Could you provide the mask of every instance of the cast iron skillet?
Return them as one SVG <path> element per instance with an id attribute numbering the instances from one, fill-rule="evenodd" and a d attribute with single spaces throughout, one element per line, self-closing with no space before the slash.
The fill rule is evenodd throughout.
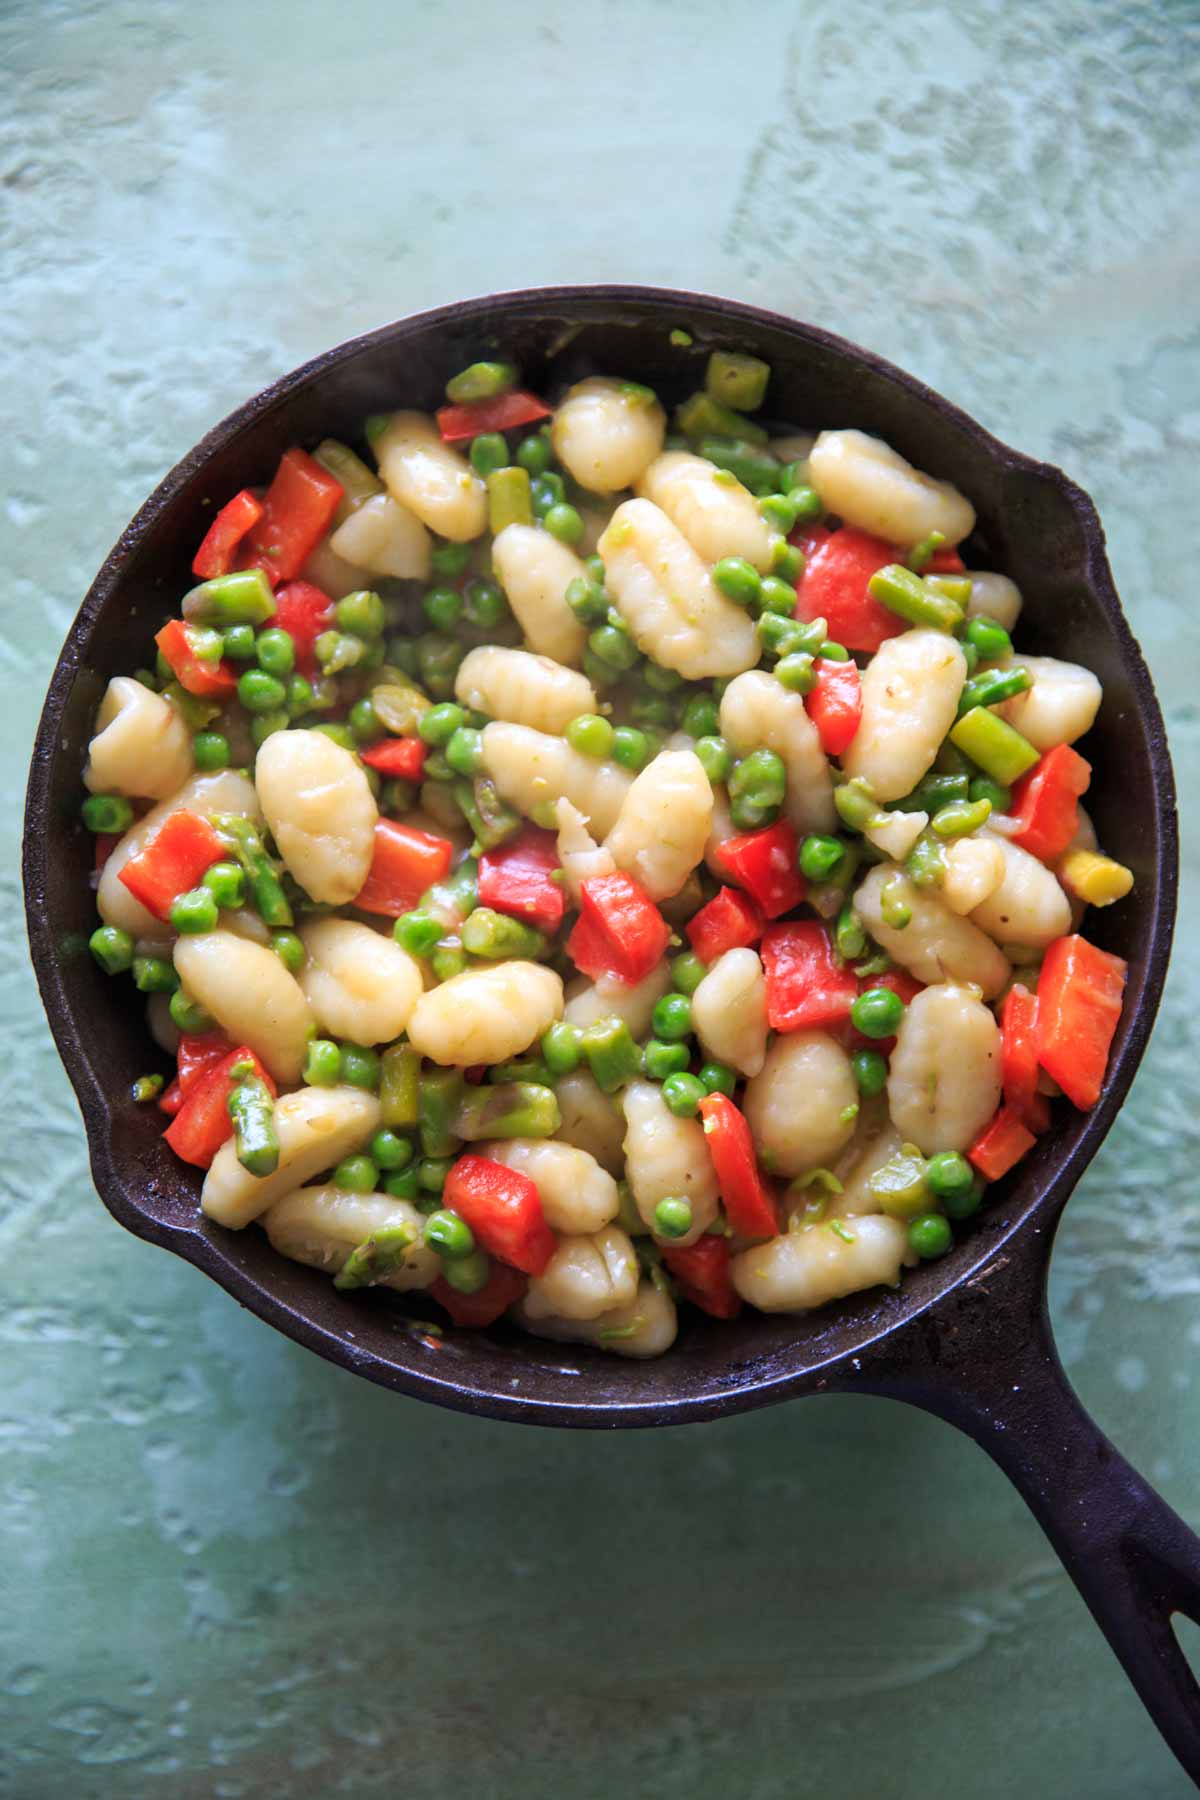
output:
<path id="1" fill-rule="evenodd" d="M 1050 1336 L 1045 1295 L 1049 1251 L 1062 1208 L 1118 1112 L 1147 1041 L 1165 977 L 1176 900 L 1177 840 L 1172 771 L 1151 679 L 1119 607 L 1092 502 L 1058 471 L 1007 449 L 956 408 L 896 368 L 825 332 L 750 307 L 698 295 L 632 287 L 539 289 L 463 302 L 414 317 L 340 346 L 276 382 L 213 430 L 168 476 L 120 538 L 84 602 L 54 673 L 37 735 L 26 804 L 24 881 L 32 955 L 51 1027 L 82 1108 L 97 1189 L 121 1225 L 191 1261 L 267 1322 L 343 1367 L 408 1395 L 481 1416 L 568 1427 L 654 1426 L 708 1419 L 814 1392 L 885 1394 L 929 1410 L 971 1434 L 1014 1481 L 1057 1550 L 1167 1741 L 1193 1778 L 1200 1777 L 1200 1692 L 1172 1633 L 1173 1611 L 1200 1621 L 1200 1542 L 1108 1443 L 1069 1388 Z M 429 1334 L 394 1295 L 343 1296 L 315 1272 L 277 1256 L 259 1231 L 227 1232 L 200 1218 L 197 1180 L 162 1145 L 160 1117 L 128 1103 L 129 1083 L 154 1057 L 130 989 L 108 983 L 88 956 L 90 842 L 78 824 L 81 767 L 94 709 L 107 678 L 145 662 L 148 637 L 190 584 L 189 560 L 216 503 L 265 478 L 285 446 L 333 434 L 356 439 L 365 414 L 399 405 L 435 407 L 448 374 L 495 348 L 515 356 L 532 387 L 551 391 L 589 372 L 616 372 L 653 384 L 668 402 L 695 388 L 712 346 L 752 349 L 772 364 L 771 413 L 805 427 L 854 425 L 879 434 L 926 471 L 953 479 L 974 501 L 980 518 L 967 563 L 1007 571 L 1027 595 L 1021 648 L 1083 658 L 1104 682 L 1104 709 L 1087 745 L 1096 776 L 1089 800 L 1103 844 L 1136 872 L 1132 897 L 1089 918 L 1089 936 L 1130 960 L 1128 994 L 1104 1097 L 1089 1116 L 1060 1105 L 1053 1129 L 943 1261 L 908 1273 L 898 1293 L 874 1290 L 800 1320 L 748 1315 L 719 1325 L 686 1309 L 677 1345 L 662 1360 L 634 1363 L 509 1332 Z M 693 349 L 668 344 L 673 326 L 693 333 Z"/>

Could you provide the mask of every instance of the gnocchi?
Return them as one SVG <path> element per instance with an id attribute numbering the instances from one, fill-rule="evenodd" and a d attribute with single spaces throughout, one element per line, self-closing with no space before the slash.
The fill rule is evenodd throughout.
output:
<path id="1" fill-rule="evenodd" d="M 174 794 L 190 777 L 194 769 L 190 735 L 177 708 L 134 678 L 119 676 L 110 681 L 97 713 L 83 776 L 84 785 L 92 792 L 162 800 Z"/>
<path id="2" fill-rule="evenodd" d="M 559 797 L 555 809 L 557 828 L 557 851 L 564 878 L 564 885 L 572 903 L 578 906 L 582 881 L 615 872 L 616 865 L 609 849 L 595 842 L 588 829 L 588 820 L 566 797 Z"/>
<path id="3" fill-rule="evenodd" d="M 657 457 L 636 483 L 637 494 L 659 506 L 705 563 L 713 564 L 727 556 L 740 556 L 765 574 L 772 566 L 772 540 L 770 530 L 750 492 L 736 479 L 730 480 L 703 457 L 675 451 Z"/>
<path id="4" fill-rule="evenodd" d="M 318 1027 L 326 1035 L 369 1046 L 392 1041 L 403 1033 L 424 987 L 420 967 L 397 943 L 367 926 L 343 919 L 323 919 L 305 926 L 300 933 L 307 960 L 298 980 Z"/>
<path id="5" fill-rule="evenodd" d="M 852 1136 L 857 1115 L 858 1092 L 848 1055 L 830 1035 L 818 1030 L 787 1032 L 774 1039 L 759 1072 L 746 1084 L 744 1112 L 768 1171 L 790 1177 L 830 1163 Z"/>
<path id="6" fill-rule="evenodd" d="M 595 376 L 572 386 L 555 412 L 552 441 L 559 460 L 580 485 L 594 493 L 607 495 L 632 486 L 661 452 L 666 426 L 664 411 L 647 388 Z"/>
<path id="7" fill-rule="evenodd" d="M 420 1054 L 441 1065 L 464 1067 L 505 1062 L 527 1049 L 563 1012 L 563 984 L 556 972 L 533 963 L 515 960 L 466 970 L 420 996 L 408 1022 L 408 1038 Z"/>
<path id="8" fill-rule="evenodd" d="M 461 704 L 499 719 L 523 725 L 542 733 L 555 734 L 563 732 L 569 722 L 579 714 L 594 713 L 598 705 L 596 693 L 586 676 L 547 657 L 520 650 L 493 646 L 473 648 L 460 664 L 456 680 L 456 695 Z"/>
<path id="9" fill-rule="evenodd" d="M 96 895 L 97 910 L 105 925 L 126 931 L 135 939 L 169 945 L 174 934 L 170 927 L 147 910 L 120 880 L 121 871 L 130 859 L 143 851 L 170 815 L 183 809 L 204 816 L 215 814 L 235 814 L 257 821 L 262 817 L 253 783 L 237 772 L 229 770 L 218 773 L 192 776 L 171 798 L 163 801 L 130 827 L 107 858 L 100 876 Z"/>
<path id="10" fill-rule="evenodd" d="M 878 801 L 887 802 L 906 796 L 929 770 L 956 717 L 958 703 L 966 678 L 966 660 L 960 646 L 944 632 L 922 628 L 905 632 L 884 642 L 870 663 L 862 679 L 862 718 L 857 733 L 841 761 L 847 776 L 868 781 Z"/>
<path id="11" fill-rule="evenodd" d="M 914 545 L 938 531 L 949 545 L 956 545 L 975 527 L 974 507 L 948 482 L 935 480 L 916 469 L 884 441 L 857 430 L 822 431 L 808 456 L 810 477 L 826 508 L 847 523 L 899 547 Z"/>
<path id="12" fill-rule="evenodd" d="M 758 660 L 759 648 L 753 624 L 747 613 L 726 599 L 716 587 L 703 560 L 664 512 L 647 499 L 632 499 L 618 507 L 599 542 L 609 590 L 639 649 L 653 660 L 691 680 L 733 675 L 750 668 Z"/>
<path id="13" fill-rule="evenodd" d="M 612 975 L 602 975 L 593 980 L 583 978 L 571 983 L 566 993 L 563 1017 L 568 1023 L 582 1029 L 600 1020 L 615 1017 L 623 1020 L 636 1038 L 643 1038 L 649 1032 L 654 1005 L 671 988 L 670 967 L 663 962 L 639 983 L 629 984 Z"/>
<path id="14" fill-rule="evenodd" d="M 483 481 L 459 453 L 443 441 L 433 421 L 417 411 L 394 412 L 372 444 L 380 475 L 393 499 L 415 516 L 430 531 L 454 542 L 466 542 L 479 536 L 487 524 L 487 491 Z"/>
<path id="15" fill-rule="evenodd" d="M 586 568 L 574 552 L 544 531 L 515 522 L 505 527 L 495 538 L 492 551 L 493 569 L 531 650 L 568 666 L 581 663 L 587 642 L 586 632 L 564 598 L 571 581 L 586 578 Z"/>
<path id="16" fill-rule="evenodd" d="M 992 1011 L 969 989 L 950 983 L 939 983 L 925 988 L 908 1003 L 891 1056 L 887 1090 L 891 1116 L 902 1138 L 915 1144 L 925 1153 L 966 1150 L 995 1113 L 1001 1098 L 1001 1032 Z"/>
<path id="17" fill-rule="evenodd" d="M 199 935 L 177 938 L 174 953 L 175 968 L 187 992 L 214 1017 L 234 1044 L 245 1044 L 255 1051 L 278 1081 L 289 1085 L 300 1080 L 308 1041 L 314 1034 L 314 1018 L 304 991 L 273 950 L 222 928 Z"/>
<path id="18" fill-rule="evenodd" d="M 864 1214 L 839 1229 L 840 1221 L 818 1224 L 807 1230 L 787 1233 L 732 1257 L 730 1271 L 734 1287 L 742 1298 L 765 1312 L 801 1312 L 877 1285 L 898 1286 L 902 1266 L 916 1262 L 903 1225 L 884 1214 Z"/>
<path id="19" fill-rule="evenodd" d="M 532 1335 L 560 1342 L 587 1343 L 627 1358 L 644 1359 L 661 1355 L 671 1347 L 677 1334 L 677 1313 L 670 1295 L 648 1280 L 640 1283 L 632 1301 L 590 1320 L 531 1315 L 523 1305 L 514 1308 L 513 1316 Z"/>
<path id="20" fill-rule="evenodd" d="M 217 1151 L 201 1190 L 201 1207 L 206 1216 L 231 1229 L 241 1229 L 253 1222 L 284 1196 L 338 1162 L 367 1139 L 380 1123 L 379 1099 L 357 1087 L 338 1085 L 329 1088 L 307 1087 L 280 1097 L 273 1112 L 279 1147 L 279 1163 L 273 1174 L 256 1177 L 239 1163 L 233 1138 L 226 1140 Z"/>
<path id="21" fill-rule="evenodd" d="M 261 745 L 255 765 L 255 783 L 262 809 L 285 866 L 313 900 L 332 905 L 348 904 L 361 890 L 371 867 L 378 810 L 361 766 L 349 751 L 314 729 L 275 732 Z"/>
<path id="22" fill-rule="evenodd" d="M 610 1096 L 603 1092 L 587 1069 L 581 1068 L 559 1079 L 555 1089 L 560 1111 L 560 1122 L 556 1135 L 557 1140 L 587 1153 L 603 1168 L 614 1176 L 622 1174 L 624 1167 L 623 1142 L 625 1123 L 621 1109 Z"/>
<path id="23" fill-rule="evenodd" d="M 634 877 L 652 900 L 663 900 L 677 893 L 702 858 L 711 827 L 713 796 L 709 779 L 693 750 L 663 750 L 637 775 L 623 800 L 617 820 L 604 842 L 617 867 Z"/>
<path id="24" fill-rule="evenodd" d="M 605 837 L 613 828 L 632 783 L 632 776 L 613 762 L 592 759 L 573 749 L 564 739 L 539 732 L 523 725 L 494 721 L 484 726 L 482 738 L 484 764 L 503 798 L 531 817 L 546 809 L 552 818 L 558 798 L 564 796 L 586 817 L 592 830 Z"/>
<path id="25" fill-rule="evenodd" d="M 989 935 L 978 924 L 951 911 L 932 890 L 918 887 L 902 872 L 889 864 L 872 869 L 854 895 L 853 907 L 869 933 L 894 961 L 927 984 L 947 980 L 978 986 L 986 1000 L 1001 993 L 1009 977 L 1009 962 Z M 911 915 L 903 928 L 885 921 L 883 893 L 886 885 L 891 900 Z"/>
<path id="26" fill-rule="evenodd" d="M 637 1293 L 639 1268 L 633 1245 L 626 1233 L 611 1224 L 589 1234 L 564 1235 L 542 1275 L 532 1278 L 523 1303 L 527 1318 L 555 1316 L 570 1319 L 589 1320 L 631 1302 Z"/>
<path id="27" fill-rule="evenodd" d="M 1018 944 L 1041 950 L 1071 930 L 1070 900 L 1052 870 L 1023 848 L 1000 837 L 991 840 L 999 851 L 1003 868 L 1000 880 L 971 911 L 970 918 L 1000 944 Z"/>
<path id="28" fill-rule="evenodd" d="M 723 953 L 708 970 L 692 995 L 692 1022 L 707 1055 L 730 1066 L 747 1078 L 759 1075 L 765 1062 L 767 1037 L 766 986 L 761 960 L 753 949 L 738 946 Z"/>
<path id="29" fill-rule="evenodd" d="M 401 1227 L 411 1232 L 413 1241 L 398 1264 L 379 1277 L 378 1284 L 401 1292 L 428 1288 L 441 1274 L 442 1263 L 436 1252 L 423 1241 L 423 1217 L 411 1202 L 378 1193 L 363 1194 L 327 1185 L 300 1187 L 273 1202 L 261 1219 L 272 1246 L 289 1258 L 336 1275 L 355 1249 L 378 1233 Z"/>
<path id="30" fill-rule="evenodd" d="M 744 755 L 759 747 L 773 750 L 784 762 L 787 784 L 784 806 L 788 817 L 798 833 L 827 832 L 836 824 L 831 773 L 817 730 L 807 712 L 802 694 L 790 692 L 765 671 L 755 670 L 740 674 L 727 686 L 720 702 L 720 730 L 733 751 Z"/>
<path id="31" fill-rule="evenodd" d="M 694 1119 L 677 1117 L 669 1111 L 656 1084 L 636 1079 L 625 1089 L 624 1106 L 626 1125 L 624 1144 L 627 1177 L 641 1219 L 653 1233 L 657 1206 L 663 1199 L 680 1198 L 690 1202 L 692 1225 L 674 1240 L 683 1246 L 695 1241 L 715 1219 L 719 1197 L 716 1178 L 700 1124 Z"/>
<path id="32" fill-rule="evenodd" d="M 1030 688 L 1000 704 L 996 710 L 1040 751 L 1045 752 L 1061 744 L 1072 744 L 1090 729 L 1096 718 L 1102 697 L 1101 685 L 1093 673 L 1079 665 L 1049 657 L 1023 656 L 1018 660 L 1033 680 Z"/>
<path id="33" fill-rule="evenodd" d="M 513 1138 L 480 1144 L 480 1153 L 528 1176 L 537 1187 L 545 1217 L 554 1231 L 579 1237 L 599 1232 L 616 1218 L 620 1206 L 616 1179 L 593 1155 L 568 1143 L 545 1139 Z"/>
<path id="34" fill-rule="evenodd" d="M 431 572 L 432 540 L 429 531 L 417 514 L 386 493 L 369 497 L 346 518 L 328 540 L 332 553 L 357 570 L 399 579 L 427 580 Z"/>

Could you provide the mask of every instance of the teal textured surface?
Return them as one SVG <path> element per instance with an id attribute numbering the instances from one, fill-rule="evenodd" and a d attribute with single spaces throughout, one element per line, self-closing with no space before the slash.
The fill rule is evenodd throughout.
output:
<path id="1" fill-rule="evenodd" d="M 300 1794 L 517 1797 L 934 1796 L 1161 1799 L 1190 1791 L 1038 1531 L 994 1467 L 946 1426 L 879 1400 L 833 1398 L 680 1432 L 598 1436 L 530 1432 L 442 1414 L 352 1380 L 270 1332 L 192 1270 L 120 1232 L 91 1193 L 78 1114 L 46 1032 L 24 950 L 17 877 L 21 787 L 40 697 L 77 602 L 122 525 L 173 461 L 231 406 L 309 354 L 388 318 L 466 294 L 549 281 L 654 281 L 727 293 L 815 321 L 907 366 L 1012 444 L 1062 465 L 1098 502 L 1118 585 L 1160 688 L 1185 801 L 1184 900 L 1175 964 L 1156 1037 L 1122 1120 L 1068 1208 L 1052 1272 L 1055 1323 L 1071 1376 L 1102 1425 L 1186 1517 L 1200 1524 L 1195 1351 L 1200 1342 L 1195 805 L 1200 617 L 1193 600 L 1200 409 L 1196 204 L 1200 183 L 1200 18 L 1194 6 L 1055 0 L 1034 11 L 969 0 L 887 8 L 878 0 L 765 0 L 741 24 L 714 0 L 602 0 L 587 9 L 523 0 L 508 9 L 352 0 L 343 5 L 12 4 L 0 19 L 0 232 L 6 397 L 0 674 L 2 1083 L 10 1124 L 0 1176 L 5 1391 L 0 1424 L 0 1793 L 7 1800 L 278 1800 Z"/>

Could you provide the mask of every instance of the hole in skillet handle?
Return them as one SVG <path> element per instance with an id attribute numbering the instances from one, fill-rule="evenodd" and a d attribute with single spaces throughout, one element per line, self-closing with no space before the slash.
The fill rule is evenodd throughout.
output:
<path id="1" fill-rule="evenodd" d="M 52 1028 L 84 1113 L 99 1193 L 120 1222 L 193 1261 L 266 1320 L 330 1359 L 395 1389 L 464 1410 L 566 1425 L 648 1425 L 703 1418 L 849 1380 L 867 1348 L 976 1272 L 1036 1208 L 1051 1216 L 1099 1142 L 1137 1062 L 1160 990 L 1174 904 L 1172 781 L 1152 686 L 1116 602 L 1091 504 L 1059 475 L 1004 448 L 962 413 L 900 371 L 824 332 L 734 303 L 650 289 L 535 290 L 438 309 L 341 346 L 282 379 L 218 426 L 170 475 L 125 532 L 88 595 L 51 684 L 30 774 L 24 874 L 33 956 Z M 391 1295 L 341 1296 L 324 1277 L 277 1257 L 258 1230 L 227 1234 L 198 1217 L 198 1180 L 161 1145 L 159 1115 L 127 1104 L 129 1082 L 155 1061 L 133 991 L 100 975 L 84 947 L 92 925 L 89 841 L 78 825 L 80 776 L 93 708 L 107 678 L 144 662 L 148 638 L 191 583 L 190 558 L 216 507 L 241 485 L 262 483 L 285 447 L 333 433 L 357 439 L 365 415 L 391 405 L 435 406 L 448 373 L 496 345 L 515 355 L 531 385 L 554 393 L 586 373 L 613 371 L 654 385 L 668 404 L 695 388 L 701 355 L 714 345 L 750 349 L 773 364 L 768 412 L 801 428 L 851 424 L 880 435 L 930 473 L 956 480 L 980 514 L 976 542 L 1027 594 L 1021 643 L 1092 665 L 1106 685 L 1105 709 L 1087 747 L 1097 764 L 1095 809 L 1102 840 L 1138 874 L 1135 894 L 1088 930 L 1134 965 L 1109 1094 L 1089 1119 L 1058 1106 L 1055 1129 L 943 1262 L 910 1272 L 898 1294 L 877 1289 L 800 1320 L 747 1314 L 730 1326 L 683 1309 L 678 1345 L 658 1363 L 630 1363 L 571 1346 L 549 1345 L 505 1329 L 470 1335 L 447 1326 L 440 1351 L 398 1324 L 401 1306 Z M 679 324 L 693 332 L 697 347 L 682 363 L 667 336 Z"/>

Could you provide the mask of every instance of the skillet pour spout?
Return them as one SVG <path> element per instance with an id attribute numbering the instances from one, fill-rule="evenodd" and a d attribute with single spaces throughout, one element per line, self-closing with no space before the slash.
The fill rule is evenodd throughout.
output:
<path id="1" fill-rule="evenodd" d="M 25 825 L 24 882 L 31 951 L 51 1028 L 82 1108 L 99 1196 L 122 1225 L 193 1263 L 268 1323 L 344 1368 L 408 1395 L 481 1416 L 579 1428 L 641 1427 L 708 1419 L 816 1391 L 872 1392 L 926 1408 L 970 1433 L 1015 1482 L 1065 1563 L 1162 1733 L 1190 1774 L 1200 1781 L 1200 1693 L 1170 1628 L 1174 1610 L 1200 1620 L 1200 1542 L 1104 1439 L 1066 1383 L 1048 1330 L 1044 1279 L 1059 1214 L 1124 1100 L 1150 1030 L 1165 975 L 1175 908 L 1177 845 L 1172 772 L 1153 684 L 1116 598 L 1093 505 L 1065 476 L 1002 445 L 965 414 L 900 370 L 822 330 L 727 300 L 652 288 L 596 286 L 536 289 L 474 299 L 413 317 L 342 345 L 277 381 L 216 427 L 169 475 L 121 536 L 82 605 L 52 679 L 32 756 Z M 94 711 L 107 679 L 142 662 L 147 635 L 191 584 L 190 557 L 222 499 L 261 480 L 287 447 L 333 434 L 355 440 L 365 415 L 395 405 L 433 409 L 453 372 L 498 350 L 518 363 L 532 388 L 555 392 L 590 373 L 617 372 L 652 386 L 671 404 L 698 387 L 711 349 L 751 351 L 771 364 L 770 413 L 794 427 L 854 426 L 883 437 L 913 463 L 968 493 L 979 516 L 966 561 L 1010 574 L 1028 599 L 1021 630 L 1029 651 L 1084 660 L 1102 680 L 1105 699 L 1087 748 L 1097 776 L 1089 798 L 1101 842 L 1135 873 L 1133 894 L 1089 923 L 1089 936 L 1129 961 L 1129 985 L 1105 1091 L 1093 1112 L 1062 1117 L 940 1262 L 913 1271 L 897 1293 L 875 1290 L 800 1319 L 748 1315 L 727 1324 L 692 1315 L 670 1354 L 656 1362 L 620 1363 L 582 1347 L 541 1343 L 506 1331 L 429 1333 L 416 1316 L 421 1302 L 385 1294 L 344 1295 L 314 1271 L 276 1256 L 260 1232 L 226 1233 L 199 1215 L 197 1172 L 174 1161 L 152 1116 L 127 1101 L 150 1052 L 140 1009 L 109 986 L 85 949 L 92 922 L 91 845 L 79 823 L 80 777 Z"/>

